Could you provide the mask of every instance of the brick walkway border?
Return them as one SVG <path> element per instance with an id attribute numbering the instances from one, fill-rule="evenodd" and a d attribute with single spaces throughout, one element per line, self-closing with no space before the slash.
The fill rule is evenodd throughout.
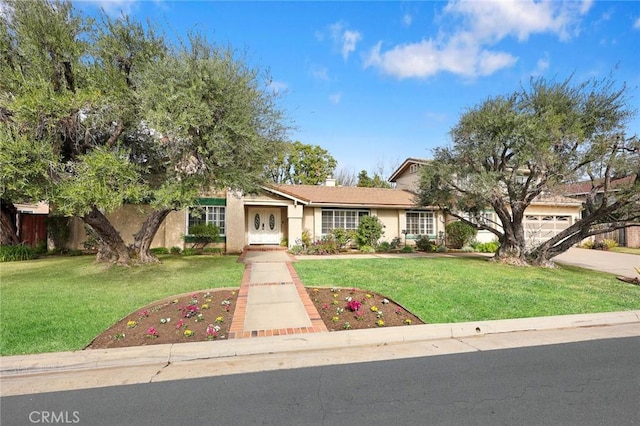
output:
<path id="1" fill-rule="evenodd" d="M 247 300 L 250 287 L 254 285 L 280 285 L 280 283 L 266 284 L 251 284 L 250 281 L 252 266 L 251 262 L 246 264 L 236 303 L 236 306 L 229 332 L 229 339 L 273 336 L 286 335 L 303 334 L 328 331 L 317 310 L 307 293 L 300 279 L 291 262 L 285 262 L 290 275 L 309 318 L 311 322 L 311 327 L 301 327 L 277 329 L 251 330 L 244 330 L 244 325 L 247 308 Z"/>

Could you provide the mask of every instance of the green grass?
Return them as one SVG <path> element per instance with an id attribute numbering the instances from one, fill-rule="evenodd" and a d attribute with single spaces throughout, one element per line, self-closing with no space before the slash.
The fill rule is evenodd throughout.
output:
<path id="1" fill-rule="evenodd" d="M 611 275 L 568 266 L 552 270 L 533 268 L 520 268 L 491 263 L 479 258 L 433 258 L 321 260 L 296 262 L 295 267 L 305 285 L 352 287 L 378 292 L 398 302 L 429 323 L 482 320 L 640 309 L 640 287 L 618 281 Z M 106 269 L 104 265 L 96 265 L 93 257 L 50 257 L 31 261 L 3 263 L 0 268 L 0 355 L 39 353 L 82 349 L 97 335 L 126 315 L 157 300 L 177 294 L 217 287 L 236 287 L 240 285 L 244 265 L 237 263 L 236 256 L 161 256 L 163 264 L 141 267 Z"/>
<path id="2" fill-rule="evenodd" d="M 428 323 L 458 322 L 586 313 L 608 312 L 640 309 L 640 287 L 617 281 L 613 275 L 566 266 L 555 269 L 526 268 L 490 263 L 485 259 L 475 258 L 434 258 L 325 260 L 312 260 L 296 262 L 295 267 L 303 283 L 308 286 L 320 286 L 355 287 L 378 292 L 396 301 Z"/>
<path id="3" fill-rule="evenodd" d="M 191 257 L 171 256 L 161 256 L 163 264 L 128 268 L 113 267 L 106 270 L 104 265 L 94 264 L 94 256 L 75 257 L 50 257 L 30 261 L 3 263 L 0 268 L 0 355 L 11 355 L 75 350 L 82 349 L 97 335 L 129 313 L 154 301 L 174 295 L 208 288 L 240 287 L 244 265 L 238 264 L 236 256 L 195 256 Z"/>
<path id="4" fill-rule="evenodd" d="M 610 249 L 610 251 L 618 253 L 624 253 L 631 254 L 640 255 L 640 248 L 620 247 L 615 247 Z"/>

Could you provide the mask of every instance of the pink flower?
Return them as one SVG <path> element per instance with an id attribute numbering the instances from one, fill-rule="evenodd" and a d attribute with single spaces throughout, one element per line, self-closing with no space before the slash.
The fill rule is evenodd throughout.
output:
<path id="1" fill-rule="evenodd" d="M 186 307 L 181 308 L 181 311 L 184 318 L 190 318 L 198 313 L 199 309 L 197 306 L 192 304 Z"/>
<path id="2" fill-rule="evenodd" d="M 146 335 L 148 336 L 146 337 L 154 338 L 159 336 L 159 334 L 157 330 L 154 327 L 150 327 L 147 331 Z"/>
<path id="3" fill-rule="evenodd" d="M 177 323 L 176 325 L 176 329 L 180 329 L 181 328 L 185 325 L 184 320 L 180 319 Z"/>
<path id="4" fill-rule="evenodd" d="M 362 303 L 356 300 L 352 300 L 347 303 L 347 308 L 352 311 L 355 312 L 359 310 L 362 305 Z"/>

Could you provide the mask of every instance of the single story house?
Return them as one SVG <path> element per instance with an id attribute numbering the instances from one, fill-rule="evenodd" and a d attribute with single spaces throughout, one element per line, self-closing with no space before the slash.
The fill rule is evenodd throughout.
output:
<path id="1" fill-rule="evenodd" d="M 413 192 L 405 190 L 335 186 L 335 181 L 330 180 L 324 185 L 266 185 L 258 195 L 243 195 L 230 191 L 206 195 L 198 200 L 198 205 L 189 210 L 171 212 L 160 228 L 151 247 L 189 247 L 189 228 L 195 224 L 204 222 L 216 225 L 220 229 L 221 244 L 225 252 L 232 253 L 241 252 L 246 245 L 300 245 L 303 231 L 307 231 L 313 241 L 318 240 L 335 228 L 357 229 L 361 217 L 365 215 L 376 215 L 385 227 L 382 240 L 389 241 L 397 237 L 410 241 L 420 235 L 427 235 L 434 240 L 444 229 L 444 216 L 435 208 L 416 208 Z M 128 244 L 144 219 L 144 209 L 139 206 L 126 206 L 107 216 Z M 71 248 L 82 248 L 82 243 L 86 238 L 83 224 L 76 220 L 71 233 Z"/>

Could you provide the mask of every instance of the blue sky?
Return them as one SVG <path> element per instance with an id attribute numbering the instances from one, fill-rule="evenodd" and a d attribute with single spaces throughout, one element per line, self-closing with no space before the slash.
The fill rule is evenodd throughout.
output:
<path id="1" fill-rule="evenodd" d="M 274 89 L 283 94 L 282 106 L 297 128 L 290 133 L 291 139 L 322 146 L 338 160 L 338 168 L 357 173 L 363 169 L 373 172 L 382 167 L 387 175 L 407 157 L 429 158 L 434 147 L 447 144 L 449 131 L 467 108 L 477 105 L 490 96 L 512 93 L 535 76 L 562 80 L 573 73 L 575 82 L 612 75 L 616 81 L 628 83 L 630 106 L 640 109 L 640 1 L 528 1 L 522 0 L 482 1 L 384 1 L 262 2 L 85 0 L 74 2 L 83 11 L 92 14 L 101 7 L 114 16 L 123 11 L 139 19 L 150 19 L 172 34 L 184 35 L 194 29 L 207 35 L 210 40 L 246 53 L 246 58 L 253 66 L 270 69 Z M 629 123 L 629 133 L 640 133 L 640 117 Z"/>

